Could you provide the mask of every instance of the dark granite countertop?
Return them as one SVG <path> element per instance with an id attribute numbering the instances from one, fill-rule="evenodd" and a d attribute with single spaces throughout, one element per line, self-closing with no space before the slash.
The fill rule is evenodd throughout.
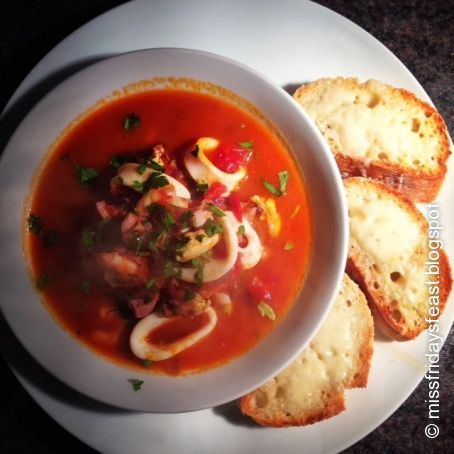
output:
<path id="1" fill-rule="evenodd" d="M 409 0 L 405 1 L 381 0 L 348 1 L 338 0 L 320 0 L 319 3 L 343 15 L 362 27 L 383 43 L 408 67 L 425 89 L 443 116 L 451 133 L 454 127 L 454 40 L 454 4 L 452 0 Z M 81 0 L 73 2 L 61 0 L 1 0 L 0 5 L 0 111 L 24 77 L 47 52 L 76 28 L 103 12 L 123 2 L 116 0 Z M 435 453 L 451 453 L 454 445 L 454 368 L 453 351 L 454 335 L 453 330 L 443 348 L 440 359 L 441 406 L 440 427 L 441 435 L 434 440 L 427 439 L 423 431 L 428 419 L 425 401 L 428 391 L 427 384 L 424 380 L 409 398 L 392 416 L 373 432 L 344 452 L 353 453 L 373 452 L 394 453 L 418 452 Z M 51 419 L 32 399 L 19 384 L 4 361 L 0 357 L 0 452 L 5 454 L 12 453 L 38 453 L 49 454 L 94 452 L 67 432 Z"/>

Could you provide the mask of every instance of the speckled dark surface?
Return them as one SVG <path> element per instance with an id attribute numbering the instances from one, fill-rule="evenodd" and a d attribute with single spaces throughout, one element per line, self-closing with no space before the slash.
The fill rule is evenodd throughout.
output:
<path id="1" fill-rule="evenodd" d="M 451 133 L 454 127 L 454 4 L 453 0 L 435 1 L 421 1 L 365 0 L 359 1 L 323 0 L 319 3 L 343 15 L 362 27 L 387 46 L 409 69 L 423 86 L 443 116 Z M 61 0 L 0 0 L 0 110 L 29 71 L 49 50 L 76 28 L 101 13 L 123 2 L 111 0 L 81 0 L 72 2 Z M 382 453 L 443 453 L 454 452 L 454 366 L 453 354 L 454 334 L 452 330 L 441 354 L 440 436 L 432 440 L 426 438 L 424 428 L 428 421 L 427 407 L 424 401 L 428 393 L 427 382 L 423 381 L 409 398 L 392 416 L 373 432 L 344 452 L 351 453 L 377 452 Z M 31 453 L 55 454 L 64 453 L 93 453 L 93 451 L 64 430 L 36 405 L 13 376 L 5 362 L 0 358 L 0 454 Z"/>

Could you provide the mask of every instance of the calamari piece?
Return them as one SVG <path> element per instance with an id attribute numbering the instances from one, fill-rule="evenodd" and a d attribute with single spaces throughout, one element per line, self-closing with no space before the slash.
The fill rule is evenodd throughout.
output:
<path id="1" fill-rule="evenodd" d="M 160 314 L 154 312 L 139 321 L 132 330 L 130 338 L 130 346 L 132 351 L 137 357 L 154 361 L 160 361 L 170 358 L 192 346 L 210 333 L 216 325 L 217 321 L 217 316 L 215 311 L 210 305 L 202 312 L 195 317 L 204 317 L 207 321 L 198 329 L 184 336 L 169 343 L 165 343 L 161 342 L 153 343 L 153 332 L 159 328 L 162 330 L 167 323 L 171 331 L 173 323 L 181 321 L 182 317 L 178 317 L 167 318 Z"/>
<path id="2" fill-rule="evenodd" d="M 244 167 L 241 167 L 236 173 L 227 173 L 221 170 L 212 163 L 205 153 L 216 149 L 219 145 L 219 141 L 215 139 L 207 137 L 203 137 L 198 139 L 195 145 L 198 152 L 196 157 L 190 150 L 185 155 L 184 161 L 186 168 L 191 177 L 197 182 L 204 182 L 210 184 L 215 182 L 219 182 L 225 185 L 229 191 L 233 190 L 246 175 L 246 171 Z"/>
<path id="3" fill-rule="evenodd" d="M 233 268 L 238 257 L 239 248 L 238 244 L 238 240 L 235 228 L 232 222 L 233 213 L 229 215 L 219 218 L 218 222 L 222 225 L 223 231 L 220 241 L 224 241 L 225 245 L 226 254 L 224 257 L 207 259 L 204 261 L 203 272 L 203 283 L 211 282 L 221 278 Z M 181 279 L 187 282 L 193 283 L 197 282 L 197 268 L 192 267 L 190 268 L 182 268 L 182 272 Z"/>
<path id="4" fill-rule="evenodd" d="M 189 239 L 188 243 L 181 248 L 177 257 L 177 261 L 186 262 L 195 258 L 199 257 L 210 250 L 218 243 L 220 239 L 220 235 L 216 234 L 210 237 L 206 235 L 205 231 L 202 229 L 192 232 L 187 232 L 184 236 Z"/>
<path id="5" fill-rule="evenodd" d="M 141 175 L 139 172 L 139 164 L 133 163 L 124 163 L 118 170 L 117 176 L 116 178 L 121 177 L 121 184 L 136 189 L 138 183 L 143 183 L 148 180 L 152 173 L 157 171 L 147 167 Z M 189 190 L 180 182 L 174 178 L 164 173 L 161 174 L 168 179 L 169 185 L 173 186 L 176 196 L 186 199 L 190 199 L 191 198 Z"/>
<path id="6" fill-rule="evenodd" d="M 263 248 L 259 237 L 256 231 L 249 222 L 245 219 L 240 223 L 231 212 L 226 212 L 230 219 L 237 233 L 241 225 L 244 227 L 244 235 L 247 240 L 247 245 L 243 247 L 239 245 L 239 258 L 244 269 L 249 269 L 255 266 L 260 260 L 263 254 Z"/>

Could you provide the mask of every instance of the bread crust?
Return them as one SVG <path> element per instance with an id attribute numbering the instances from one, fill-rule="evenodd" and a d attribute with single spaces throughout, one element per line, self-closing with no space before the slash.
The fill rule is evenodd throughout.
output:
<path id="1" fill-rule="evenodd" d="M 292 365 L 264 385 L 240 399 L 239 404 L 241 411 L 252 418 L 259 424 L 266 426 L 282 427 L 308 425 L 332 417 L 345 409 L 344 388 L 366 387 L 373 351 L 374 328 L 372 316 L 364 296 L 359 288 L 348 276 L 344 275 L 342 287 L 327 321 L 324 333 L 322 328 L 310 345 Z M 283 386 L 296 387 L 300 390 L 299 380 L 313 376 L 319 370 L 314 362 L 321 361 L 325 351 L 329 353 L 321 376 L 326 374 L 331 377 L 328 383 L 322 380 L 303 393 L 305 402 L 309 399 L 309 405 L 298 403 L 296 411 L 289 401 L 278 396 L 279 388 Z M 347 330 L 349 338 L 354 338 L 354 347 L 350 349 L 350 344 L 343 353 L 351 358 L 344 363 L 341 375 L 333 375 L 333 365 L 329 356 L 335 354 L 330 348 L 336 349 L 337 336 L 333 346 L 332 336 L 325 337 L 327 332 L 331 332 L 334 323 L 340 331 Z M 304 368 L 308 368 L 302 375 L 294 370 L 300 371 Z M 301 381 L 301 387 L 306 385 Z M 345 364 L 349 364 L 346 370 Z M 286 373 L 281 379 L 278 378 Z"/>
<path id="2" fill-rule="evenodd" d="M 418 98 L 410 91 L 374 81 L 368 81 L 361 84 L 357 78 L 323 78 L 299 87 L 293 96 L 305 109 L 308 98 L 317 96 L 320 91 L 328 87 L 341 87 L 345 89 L 355 91 L 367 91 L 372 84 L 380 85 L 387 95 L 400 102 L 403 108 L 410 106 L 421 111 L 433 129 L 434 140 L 438 140 L 437 155 L 432 158 L 436 161 L 436 170 L 432 171 L 424 166 L 406 165 L 388 160 L 389 150 L 383 149 L 384 159 L 374 159 L 370 161 L 352 156 L 344 152 L 334 140 L 327 139 L 341 173 L 343 177 L 351 177 L 360 176 L 372 178 L 394 188 L 415 202 L 429 202 L 435 199 L 441 187 L 447 171 L 446 162 L 451 153 L 450 142 L 445 122 L 435 108 Z M 322 127 L 324 119 L 314 118 L 322 133 L 326 136 Z"/>
<path id="3" fill-rule="evenodd" d="M 309 425 L 329 418 L 336 415 L 345 410 L 345 400 L 343 387 L 339 386 L 325 395 L 325 401 L 322 406 L 309 414 L 303 414 L 299 417 L 290 416 L 284 413 L 271 416 L 257 410 L 253 402 L 254 397 L 253 392 L 241 398 L 240 403 L 240 407 L 243 414 L 250 416 L 257 423 L 263 426 L 270 426 L 280 428 L 285 427 Z"/>
<path id="4" fill-rule="evenodd" d="M 393 330 L 394 334 L 390 336 L 389 331 L 385 330 L 385 334 L 396 340 L 412 340 L 430 325 L 424 318 L 438 318 L 442 313 L 448 299 L 452 286 L 451 270 L 448 258 L 444 250 L 439 249 L 439 313 L 437 317 L 431 317 L 428 313 L 420 317 L 417 325 L 402 323 L 393 316 L 393 312 L 396 308 L 385 293 L 374 285 L 380 278 L 379 272 L 374 271 L 374 262 L 362 249 L 351 234 L 349 246 L 349 251 L 346 270 L 348 275 L 357 283 L 365 295 L 373 310 L 374 315 L 378 312 L 383 321 Z M 344 182 L 347 187 L 354 185 L 367 186 L 368 191 L 375 190 L 393 198 L 395 203 L 409 214 L 418 225 L 422 242 L 426 242 L 428 233 L 428 221 L 412 202 L 396 190 L 379 182 L 359 177 L 346 179 Z M 421 281 L 422 285 L 426 285 L 425 281 Z"/>

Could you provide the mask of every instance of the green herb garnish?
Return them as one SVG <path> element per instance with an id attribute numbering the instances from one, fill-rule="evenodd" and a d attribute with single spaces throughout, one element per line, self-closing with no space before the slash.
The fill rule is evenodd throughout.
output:
<path id="1" fill-rule="evenodd" d="M 134 391 L 139 391 L 144 383 L 145 382 L 136 378 L 129 380 L 132 385 Z"/>
<path id="2" fill-rule="evenodd" d="M 147 282 L 146 287 L 149 291 L 150 290 L 153 294 L 157 292 L 158 291 L 157 282 L 156 284 L 156 279 L 152 278 Z"/>
<path id="3" fill-rule="evenodd" d="M 196 271 L 195 275 L 195 279 L 196 285 L 200 287 L 203 283 L 203 273 L 204 263 L 201 259 L 197 258 L 191 260 L 191 264 L 195 267 Z"/>
<path id="4" fill-rule="evenodd" d="M 49 247 L 54 245 L 58 242 L 59 238 L 58 232 L 54 230 L 50 230 L 46 232 L 43 238 L 43 243 L 47 246 Z"/>
<path id="5" fill-rule="evenodd" d="M 143 175 L 143 174 L 146 170 L 147 169 L 147 165 L 142 163 L 143 164 L 139 164 L 137 168 L 137 171 L 139 175 Z"/>
<path id="6" fill-rule="evenodd" d="M 165 263 L 163 273 L 164 278 L 180 277 L 182 272 L 180 266 L 179 267 L 176 263 L 169 261 Z"/>
<path id="7" fill-rule="evenodd" d="M 150 158 L 148 158 L 145 164 L 146 164 L 146 166 L 158 172 L 163 172 L 165 169 L 165 167 L 160 164 L 152 159 Z"/>
<path id="8" fill-rule="evenodd" d="M 238 228 L 237 233 L 239 235 L 244 235 L 245 233 L 245 227 L 242 223 Z"/>
<path id="9" fill-rule="evenodd" d="M 77 174 L 79 182 L 83 185 L 87 185 L 93 181 L 94 179 L 98 177 L 98 172 L 94 169 L 93 168 L 77 166 L 76 169 Z"/>
<path id="10" fill-rule="evenodd" d="M 154 363 L 155 362 L 149 359 L 144 359 L 143 361 L 143 365 L 148 368 L 153 366 Z"/>
<path id="11" fill-rule="evenodd" d="M 264 179 L 262 179 L 262 183 L 267 190 L 268 190 L 273 194 L 279 197 L 283 195 L 283 192 L 271 183 Z"/>
<path id="12" fill-rule="evenodd" d="M 205 224 L 204 226 L 204 230 L 208 237 L 211 237 L 217 234 L 221 234 L 223 232 L 223 228 L 221 224 L 218 223 L 211 219 L 208 219 Z"/>
<path id="13" fill-rule="evenodd" d="M 164 175 L 160 172 L 153 172 L 150 176 L 145 182 L 141 183 L 141 188 L 139 187 L 139 191 L 143 192 L 147 192 L 151 189 L 159 189 L 157 188 L 168 186 L 169 182 L 165 175 Z"/>
<path id="14" fill-rule="evenodd" d="M 151 203 L 148 209 L 151 215 L 155 217 L 161 225 L 159 226 L 167 232 L 170 232 L 173 227 L 174 227 L 176 223 L 174 219 L 168 210 L 164 206 L 157 203 Z"/>
<path id="15" fill-rule="evenodd" d="M 152 252 L 156 254 L 159 252 L 155 242 L 152 240 L 151 239 L 148 243 L 148 249 Z"/>
<path id="16" fill-rule="evenodd" d="M 27 220 L 28 230 L 33 233 L 39 235 L 42 229 L 42 221 L 40 217 L 30 213 L 28 216 Z"/>
<path id="17" fill-rule="evenodd" d="M 203 234 L 198 234 L 200 235 L 196 235 L 195 239 L 199 242 L 202 243 L 205 237 L 205 235 Z"/>
<path id="18" fill-rule="evenodd" d="M 139 128 L 141 124 L 141 120 L 138 116 L 138 115 L 134 113 L 131 113 L 124 119 L 123 124 L 124 129 L 129 131 L 130 130 L 137 129 Z"/>
<path id="19" fill-rule="evenodd" d="M 258 305 L 258 310 L 259 312 L 262 316 L 274 321 L 276 319 L 276 315 L 274 311 L 271 306 L 264 302 L 260 302 Z"/>
<path id="20" fill-rule="evenodd" d="M 195 157 L 197 158 L 199 153 L 199 146 L 200 145 L 196 144 L 194 150 L 191 151 L 191 154 Z"/>
<path id="21" fill-rule="evenodd" d="M 189 227 L 189 222 L 193 215 L 192 210 L 191 212 L 190 210 L 183 213 L 180 218 L 181 228 L 184 229 L 188 229 Z"/>
<path id="22" fill-rule="evenodd" d="M 203 193 L 204 193 L 208 190 L 209 186 L 208 183 L 197 183 L 196 188 L 197 191 Z"/>
<path id="23" fill-rule="evenodd" d="M 246 141 L 242 142 L 239 142 L 239 145 L 243 148 L 249 149 L 253 147 L 253 142 L 251 141 Z"/>
<path id="24" fill-rule="evenodd" d="M 96 233 L 87 229 L 84 229 L 82 232 L 81 240 L 84 246 L 88 248 L 92 248 L 96 243 Z"/>
<path id="25" fill-rule="evenodd" d="M 284 170 L 278 173 L 278 176 L 280 184 L 280 191 L 283 193 L 285 193 L 289 178 L 289 172 Z"/>
<path id="26" fill-rule="evenodd" d="M 219 217 L 224 217 L 226 214 L 221 209 L 217 207 L 213 204 L 209 204 L 208 206 L 209 210 L 213 213 L 214 216 Z"/>

